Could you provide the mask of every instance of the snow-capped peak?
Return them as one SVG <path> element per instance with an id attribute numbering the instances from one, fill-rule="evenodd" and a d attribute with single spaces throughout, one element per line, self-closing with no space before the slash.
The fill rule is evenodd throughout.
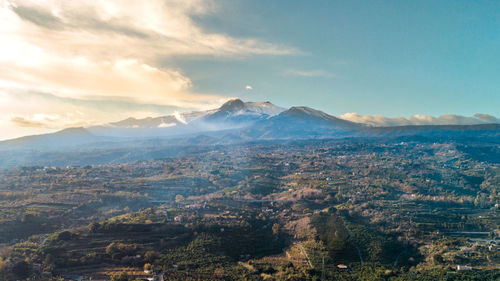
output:
<path id="1" fill-rule="evenodd" d="M 223 104 L 222 106 L 216 109 L 203 111 L 183 112 L 185 113 L 176 112 L 172 115 L 157 117 L 155 118 L 149 117 L 142 119 L 129 118 L 121 121 L 109 124 L 110 127 L 119 128 L 166 128 L 175 127 L 176 125 L 183 126 L 194 122 L 195 123 L 210 121 L 215 121 L 220 122 L 229 118 L 237 118 L 237 120 L 231 120 L 234 121 L 246 123 L 250 120 L 256 120 L 260 118 L 266 118 L 279 114 L 286 110 L 269 102 L 244 102 L 239 99 L 232 99 Z"/>
<path id="2" fill-rule="evenodd" d="M 246 102 L 245 104 L 248 109 L 255 112 L 266 114 L 270 116 L 278 115 L 279 114 L 284 111 L 286 110 L 273 104 L 268 101 L 265 102 Z"/>
<path id="3" fill-rule="evenodd" d="M 244 102 L 239 99 L 234 99 L 228 101 L 221 106 L 217 111 L 220 112 L 224 112 L 233 115 L 251 114 L 258 115 L 264 114 L 269 116 L 273 116 L 285 111 L 285 109 L 277 106 L 269 102 Z"/>

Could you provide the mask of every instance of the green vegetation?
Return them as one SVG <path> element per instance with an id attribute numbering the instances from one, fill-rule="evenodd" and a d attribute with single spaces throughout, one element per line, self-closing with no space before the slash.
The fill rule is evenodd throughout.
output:
<path id="1" fill-rule="evenodd" d="M 162 276 L 167 280 L 335 280 L 498 280 L 500 267 L 500 165 L 493 155 L 499 143 L 466 139 L 405 139 L 376 140 L 328 140 L 257 143 L 188 151 L 180 157 L 143 162 L 77 167 L 29 167 L 0 171 L 0 276 L 5 280 L 55 280 L 77 276 L 99 280 L 141 280 Z"/>

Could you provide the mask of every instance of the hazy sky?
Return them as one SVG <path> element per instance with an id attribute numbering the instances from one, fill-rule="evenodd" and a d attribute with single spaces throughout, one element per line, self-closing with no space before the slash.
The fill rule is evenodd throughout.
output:
<path id="1" fill-rule="evenodd" d="M 307 105 L 335 115 L 343 115 L 361 120 L 367 115 L 401 116 L 457 114 L 471 116 L 477 112 L 500 117 L 500 1 L 352 1 L 305 1 L 233 0 L 211 1 L 204 0 L 100 1 L 0 1 L 0 139 L 50 131 L 72 126 L 85 126 L 133 117 L 157 116 L 178 111 L 212 108 L 233 97 L 254 101 L 270 101 L 280 106 Z"/>

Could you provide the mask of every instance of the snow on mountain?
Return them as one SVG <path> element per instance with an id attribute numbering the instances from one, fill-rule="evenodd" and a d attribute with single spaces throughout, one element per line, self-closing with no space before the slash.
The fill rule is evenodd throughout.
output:
<path id="1" fill-rule="evenodd" d="M 314 109 L 308 107 L 300 106 L 297 107 L 292 107 L 288 110 L 283 112 L 279 115 L 280 117 L 293 118 L 298 118 L 307 121 L 307 120 L 312 121 L 316 123 L 323 123 L 329 126 L 333 126 L 341 128 L 342 127 L 346 128 L 359 127 L 364 125 L 357 123 L 335 117 L 324 112 Z"/>
<path id="2" fill-rule="evenodd" d="M 191 123 L 210 122 L 245 122 L 257 119 L 265 118 L 276 115 L 286 110 L 269 102 L 244 102 L 238 99 L 234 99 L 227 102 L 217 109 L 202 111 L 197 111 L 181 113 L 176 112 L 172 115 L 163 116 L 154 118 L 150 117 L 141 119 L 129 118 L 121 121 L 108 124 L 106 127 L 117 128 L 170 128 L 175 126 L 186 125 Z"/>
<path id="3" fill-rule="evenodd" d="M 249 111 L 251 111 L 269 115 L 270 116 L 272 116 L 277 115 L 286 110 L 287 109 L 276 106 L 268 101 L 264 102 L 246 102 L 245 104 Z"/>
<path id="4" fill-rule="evenodd" d="M 242 141 L 255 140 L 340 138 L 347 137 L 442 136 L 479 136 L 496 137 L 500 136 L 500 124 L 420 126 L 375 127 L 338 118 L 318 110 L 301 106 L 291 108 L 287 110 L 276 106 L 268 102 L 244 102 L 238 99 L 234 99 L 227 102 L 217 109 L 174 114 L 154 118 L 150 117 L 141 119 L 131 118 L 101 126 L 68 129 L 55 133 L 37 136 L 30 136 L 8 141 L 0 142 L 0 150 L 44 148 L 50 149 L 63 147 L 80 147 L 84 144 L 107 145 L 111 143 L 126 143 L 135 141 L 166 140 L 170 144 L 237 143 Z M 484 119 L 488 118 L 494 120 L 488 116 L 479 116 Z"/>

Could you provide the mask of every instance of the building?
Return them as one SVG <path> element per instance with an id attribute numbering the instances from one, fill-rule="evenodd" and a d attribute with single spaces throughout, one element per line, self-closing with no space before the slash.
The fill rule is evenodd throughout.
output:
<path id="1" fill-rule="evenodd" d="M 457 265 L 457 271 L 468 271 L 472 270 L 472 267 L 464 265 Z"/>

